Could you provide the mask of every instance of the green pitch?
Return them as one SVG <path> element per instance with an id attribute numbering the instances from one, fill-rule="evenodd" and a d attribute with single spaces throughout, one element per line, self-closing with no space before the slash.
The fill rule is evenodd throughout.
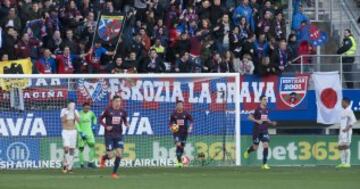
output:
<path id="1" fill-rule="evenodd" d="M 360 167 L 354 167 L 350 169 L 342 170 L 337 170 L 332 167 L 319 167 L 307 168 L 303 167 L 285 168 L 273 168 L 268 171 L 263 171 L 256 167 L 246 168 L 185 168 L 181 169 L 169 168 L 138 168 L 120 169 L 121 177 L 119 180 L 113 180 L 110 176 L 111 169 L 100 170 L 82 169 L 83 170 L 75 169 L 74 174 L 62 174 L 60 170 L 36 170 L 16 171 L 0 170 L 0 189 L 116 189 L 193 189 L 237 189 L 241 188 L 248 189 L 279 189 L 283 188 L 296 189 L 337 189 L 341 188 L 348 189 L 358 189 L 360 186 Z"/>

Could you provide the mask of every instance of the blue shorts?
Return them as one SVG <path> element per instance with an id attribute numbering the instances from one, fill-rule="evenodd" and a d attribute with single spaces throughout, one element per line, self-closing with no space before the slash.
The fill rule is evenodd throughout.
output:
<path id="1" fill-rule="evenodd" d="M 185 135 L 173 135 L 174 139 L 174 142 L 177 143 L 179 142 L 184 146 L 186 142 L 187 138 L 187 136 Z"/>
<path id="2" fill-rule="evenodd" d="M 118 137 L 105 136 L 105 141 L 106 149 L 107 151 L 111 151 L 118 148 L 120 149 L 124 149 L 124 143 L 123 138 L 122 136 Z"/>
<path id="3" fill-rule="evenodd" d="M 261 133 L 253 135 L 253 144 L 257 145 L 261 142 L 259 141 L 264 142 L 269 142 L 270 140 L 270 135 L 267 133 Z"/>

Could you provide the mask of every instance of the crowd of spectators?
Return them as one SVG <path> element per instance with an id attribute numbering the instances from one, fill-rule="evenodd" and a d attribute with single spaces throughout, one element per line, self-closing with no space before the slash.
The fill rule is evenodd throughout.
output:
<path id="1" fill-rule="evenodd" d="M 34 73 L 116 73 L 130 72 L 145 73 L 158 73 L 169 72 L 190 73 L 209 72 L 216 73 L 235 72 L 248 75 L 255 74 L 259 75 L 280 74 L 287 70 L 288 63 L 299 55 L 312 52 L 312 47 L 305 41 L 299 43 L 298 34 L 304 24 L 308 23 L 309 19 L 303 14 L 300 0 L 293 0 L 295 7 L 292 22 L 288 23 L 283 9 L 288 7 L 280 0 L 111 0 L 1 0 L 0 11 L 0 47 L 1 61 L 28 58 L 32 58 Z M 126 22 L 122 32 L 121 39 L 108 42 L 93 39 L 97 28 L 97 19 L 99 14 L 119 14 L 126 15 Z M 291 31 L 286 31 L 288 24 L 291 24 Z"/>

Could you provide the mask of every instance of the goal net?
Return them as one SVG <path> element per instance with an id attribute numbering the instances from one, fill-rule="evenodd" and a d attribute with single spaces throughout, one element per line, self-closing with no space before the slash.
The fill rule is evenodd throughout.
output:
<path id="1" fill-rule="evenodd" d="M 186 111 L 190 113 L 194 120 L 194 129 L 188 138 L 184 153 L 191 161 L 190 166 L 225 166 L 240 165 L 240 115 L 239 92 L 240 79 L 238 74 L 141 74 L 137 75 L 0 75 L 0 169 L 23 168 L 61 168 L 63 156 L 61 133 L 60 111 L 65 105 L 68 100 L 75 100 L 79 112 L 84 102 L 91 102 L 92 111 L 99 117 L 102 112 L 109 104 L 109 99 L 115 95 L 119 95 L 123 100 L 124 108 L 128 113 L 129 128 L 124 129 L 125 143 L 123 158 L 121 165 L 126 167 L 149 166 L 173 166 L 176 161 L 174 139 L 168 127 L 170 115 L 175 108 L 176 100 L 182 100 Z M 96 138 L 96 156 L 99 157 L 105 153 L 104 138 L 104 128 L 97 123 Z M 88 158 L 88 150 L 86 146 L 84 156 L 86 162 Z M 78 160 L 78 150 L 75 154 L 75 167 Z"/>

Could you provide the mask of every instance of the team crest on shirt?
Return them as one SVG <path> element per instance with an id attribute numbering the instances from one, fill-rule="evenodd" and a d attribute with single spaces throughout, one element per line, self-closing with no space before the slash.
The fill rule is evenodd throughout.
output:
<path id="1" fill-rule="evenodd" d="M 84 79 L 80 79 L 78 82 L 78 88 L 83 96 L 88 99 L 90 99 L 94 102 L 97 101 L 101 101 L 107 94 L 109 90 L 109 86 L 105 79 L 100 79 L 94 82 L 89 81 Z"/>
<path id="2" fill-rule="evenodd" d="M 286 105 L 292 108 L 293 108 L 299 105 L 305 98 L 307 93 L 308 87 L 308 81 L 309 77 L 304 75 L 300 76 L 288 77 L 281 77 L 279 83 L 280 81 L 279 88 L 279 95 L 282 102 Z"/>

